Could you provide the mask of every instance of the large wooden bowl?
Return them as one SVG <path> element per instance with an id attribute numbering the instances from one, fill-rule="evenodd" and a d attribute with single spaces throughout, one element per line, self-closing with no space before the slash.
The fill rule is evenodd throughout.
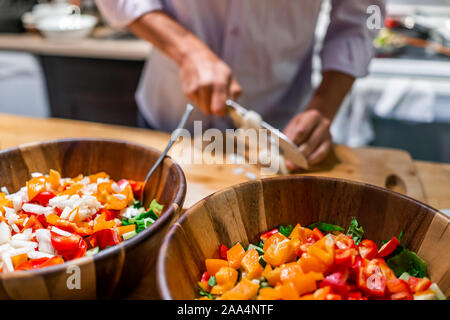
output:
<path id="1" fill-rule="evenodd" d="M 38 270 L 0 274 L 0 299 L 99 299 L 120 297 L 129 292 L 145 274 L 155 273 L 155 265 L 158 251 L 163 238 L 170 225 L 178 215 L 184 201 L 186 190 L 186 181 L 181 169 L 171 158 L 166 158 L 153 175 L 145 191 L 146 207 L 153 198 L 165 206 L 162 215 L 153 225 L 136 236 L 114 247 L 106 249 L 92 257 L 86 257 L 59 265 Z M 122 141 L 98 140 L 61 140 L 26 145 L 0 152 L 0 186 L 6 186 L 10 192 L 15 192 L 23 186 L 33 172 L 48 173 L 51 168 L 60 171 L 63 177 L 73 177 L 81 173 L 86 175 L 102 171 L 106 172 L 114 179 L 127 178 L 137 180 L 144 180 L 146 174 L 161 153 L 154 149 Z M 153 284 L 150 280 L 149 295 L 154 291 L 154 298 L 158 297 L 155 276 Z M 82 286 L 79 290 L 75 287 L 78 283 Z M 79 275 L 79 281 L 75 278 Z"/>
<path id="2" fill-rule="evenodd" d="M 365 230 L 365 236 L 380 244 L 382 240 L 389 239 L 403 231 L 402 244 L 416 252 L 427 262 L 432 280 L 437 282 L 446 295 L 450 295 L 450 237 L 449 218 L 434 209 L 413 199 L 391 191 L 370 185 L 342 180 L 313 177 L 294 176 L 266 179 L 261 181 L 245 183 L 219 192 L 201 201 L 186 212 L 170 229 L 161 247 L 158 259 L 158 288 L 163 299 L 192 299 L 197 297 L 198 291 L 197 281 L 205 269 L 204 258 L 219 258 L 218 248 L 222 243 L 230 247 L 239 241 L 245 244 L 256 243 L 261 232 L 282 225 L 299 223 L 304 226 L 319 220 L 348 227 L 352 215 L 356 217 Z"/>

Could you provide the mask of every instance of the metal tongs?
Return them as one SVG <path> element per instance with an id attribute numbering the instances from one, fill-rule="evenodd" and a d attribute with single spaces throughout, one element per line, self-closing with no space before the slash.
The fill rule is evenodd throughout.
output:
<path id="1" fill-rule="evenodd" d="M 307 160 L 303 154 L 293 142 L 284 134 L 279 130 L 273 127 L 269 124 L 263 121 L 261 123 L 261 128 L 266 129 L 272 135 L 279 139 L 279 146 L 283 155 L 285 159 L 290 161 L 299 167 L 304 169 L 308 169 L 308 164 Z M 243 123 L 243 119 L 248 110 L 239 104 L 232 100 L 227 100 L 226 105 L 228 109 L 228 114 L 232 119 L 236 127 L 241 127 Z"/>

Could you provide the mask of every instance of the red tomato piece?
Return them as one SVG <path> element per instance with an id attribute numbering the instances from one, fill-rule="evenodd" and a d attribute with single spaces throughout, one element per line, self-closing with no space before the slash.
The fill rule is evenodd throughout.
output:
<path id="1" fill-rule="evenodd" d="M 349 267 L 352 265 L 353 255 L 351 249 L 336 249 L 335 252 L 335 261 L 334 259 L 335 264 L 339 265 L 340 266 L 345 266 Z"/>
<path id="2" fill-rule="evenodd" d="M 394 237 L 391 240 L 386 243 L 379 249 L 378 253 L 378 257 L 382 258 L 387 256 L 391 254 L 396 248 L 399 244 L 398 238 Z"/>

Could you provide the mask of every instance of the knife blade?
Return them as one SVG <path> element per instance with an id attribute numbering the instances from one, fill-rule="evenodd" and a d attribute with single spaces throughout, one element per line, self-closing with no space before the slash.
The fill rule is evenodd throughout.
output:
<path id="1" fill-rule="evenodd" d="M 290 161 L 299 167 L 304 169 L 308 169 L 308 163 L 304 155 L 292 141 L 284 134 L 279 130 L 275 128 L 263 120 L 260 125 L 262 129 L 266 129 L 271 135 L 273 135 L 278 138 L 279 142 L 279 146 L 283 155 L 285 159 Z M 237 127 L 241 127 L 243 123 L 243 118 L 248 111 L 248 110 L 236 102 L 232 100 L 227 100 L 226 104 L 228 108 L 228 112 L 234 123 Z"/>

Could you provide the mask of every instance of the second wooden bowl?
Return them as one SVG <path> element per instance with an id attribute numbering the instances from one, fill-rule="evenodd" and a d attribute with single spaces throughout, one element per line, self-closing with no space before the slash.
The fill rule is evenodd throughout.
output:
<path id="1" fill-rule="evenodd" d="M 450 237 L 449 218 L 430 207 L 413 199 L 391 191 L 370 185 L 347 181 L 327 178 L 291 176 L 246 183 L 221 191 L 201 201 L 185 213 L 172 227 L 166 237 L 159 253 L 157 269 L 159 290 L 163 299 L 193 299 L 198 297 L 198 282 L 205 269 L 205 258 L 219 258 L 218 248 L 222 243 L 229 247 L 240 241 L 244 244 L 257 243 L 261 233 L 281 225 L 296 224 L 306 225 L 319 221 L 348 226 L 352 216 L 356 217 L 365 230 L 365 236 L 380 245 L 382 240 L 389 239 L 403 231 L 402 244 L 416 252 L 427 262 L 431 279 L 438 284 L 446 296 L 450 296 Z"/>
<path id="2" fill-rule="evenodd" d="M 136 236 L 113 247 L 104 250 L 92 257 L 85 257 L 59 265 L 36 270 L 0 274 L 0 299 L 87 299 L 120 297 L 129 292 L 145 276 L 150 278 L 148 290 L 150 297 L 158 298 L 156 287 L 155 266 L 157 254 L 163 238 L 170 224 L 174 221 L 183 205 L 186 191 L 186 183 L 184 174 L 179 166 L 169 158 L 166 158 L 153 175 L 145 190 L 146 207 L 153 198 L 165 206 L 162 215 L 153 225 Z M 106 172 L 116 181 L 123 178 L 138 180 L 144 180 L 147 172 L 162 153 L 154 149 L 122 141 L 85 139 L 83 140 L 62 140 L 30 144 L 0 152 L 0 186 L 6 186 L 10 192 L 15 192 L 25 185 L 32 172 L 48 173 L 51 168 L 57 170 L 65 177 L 74 177 L 80 174 L 86 175 L 102 171 Z"/>

